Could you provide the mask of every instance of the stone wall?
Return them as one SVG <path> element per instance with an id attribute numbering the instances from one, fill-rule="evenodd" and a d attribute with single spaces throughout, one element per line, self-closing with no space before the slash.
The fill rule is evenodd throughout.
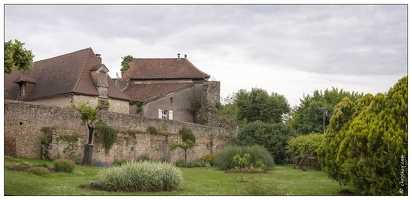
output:
<path id="1" fill-rule="evenodd" d="M 217 111 L 216 104 L 221 102 L 220 101 L 220 82 L 216 81 L 208 81 L 210 82 L 205 82 L 203 85 L 202 95 L 200 100 L 201 106 L 199 110 L 197 111 L 196 116 L 196 121 L 201 124 L 214 127 L 222 127 L 221 123 L 218 119 L 217 115 Z"/>
<path id="2" fill-rule="evenodd" d="M 157 119 L 152 119 L 134 115 L 124 114 L 105 111 L 102 113 L 104 122 L 118 129 L 117 140 L 110 150 L 107 155 L 100 144 L 95 144 L 93 152 L 93 158 L 97 160 L 108 162 L 112 162 L 116 159 L 128 159 L 133 160 L 142 155 L 149 155 L 152 159 L 159 160 L 169 160 L 171 163 L 183 158 L 183 150 L 179 149 L 173 150 L 169 150 L 169 145 L 175 141 L 180 141 L 180 137 L 177 134 L 180 129 L 184 127 L 191 129 L 195 135 L 198 145 L 188 152 L 188 160 L 193 160 L 216 152 L 227 145 L 230 136 L 233 136 L 234 132 L 228 131 L 222 128 L 205 126 L 196 124 L 176 121 Z M 75 109 L 52 106 L 48 106 L 41 104 L 16 101 L 5 100 L 4 106 L 5 150 L 5 155 L 17 156 L 33 158 L 39 158 L 41 155 L 41 147 L 42 127 L 56 127 L 52 135 L 52 140 L 48 152 L 51 158 L 66 157 L 71 154 L 79 155 L 83 155 L 83 145 L 86 139 L 86 130 L 85 125 L 81 122 L 79 113 Z M 70 143 L 63 140 L 57 140 L 60 135 L 79 135 L 79 141 L 73 144 L 74 148 L 68 152 L 67 150 Z M 167 134 L 151 134 L 145 133 L 145 131 L 150 125 Z"/>

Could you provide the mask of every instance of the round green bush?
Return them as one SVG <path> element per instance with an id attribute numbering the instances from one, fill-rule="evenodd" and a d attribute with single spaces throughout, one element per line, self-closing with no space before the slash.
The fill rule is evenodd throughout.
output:
<path id="1" fill-rule="evenodd" d="M 141 162 L 128 162 L 120 166 L 108 168 L 101 170 L 99 174 L 98 186 L 103 189 L 109 191 L 126 191 L 130 192 L 135 191 L 169 191 L 173 190 L 178 189 L 182 180 L 183 180 L 181 172 L 178 168 L 169 163 L 156 163 L 148 161 Z"/>
<path id="2" fill-rule="evenodd" d="M 223 170 L 226 170 L 234 168 L 237 164 L 233 161 L 233 157 L 237 154 L 239 154 L 243 158 L 244 154 L 248 154 L 252 157 L 249 160 L 248 166 L 252 164 L 256 167 L 256 163 L 262 163 L 266 165 L 267 167 L 271 167 L 275 164 L 273 158 L 267 150 L 263 147 L 258 145 L 248 146 L 241 146 L 231 145 L 233 146 L 228 146 L 224 148 L 218 152 L 215 159 L 214 160 L 214 166 L 219 168 Z"/>
<path id="3" fill-rule="evenodd" d="M 74 169 L 75 165 L 76 164 L 72 161 L 67 159 L 60 158 L 53 161 L 53 163 L 54 167 L 57 171 L 62 172 L 72 173 Z"/>

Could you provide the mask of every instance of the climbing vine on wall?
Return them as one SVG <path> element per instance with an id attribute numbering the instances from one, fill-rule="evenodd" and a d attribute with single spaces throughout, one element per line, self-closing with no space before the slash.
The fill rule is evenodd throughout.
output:
<path id="1" fill-rule="evenodd" d="M 117 138 L 117 133 L 118 131 L 114 128 L 108 125 L 103 122 L 97 122 L 95 126 L 95 139 L 96 143 L 102 144 L 105 150 L 105 152 L 106 156 L 109 152 L 113 144 L 116 142 Z"/>
<path id="2" fill-rule="evenodd" d="M 51 160 L 50 156 L 48 153 L 49 148 L 51 143 L 52 143 L 52 136 L 53 132 L 58 128 L 56 126 L 48 127 L 50 126 L 46 126 L 41 128 L 41 132 L 43 133 L 40 139 L 41 139 L 41 153 L 40 157 L 48 160 Z"/>
<path id="3" fill-rule="evenodd" d="M 58 136 L 56 139 L 58 142 L 63 141 L 68 143 L 68 146 L 64 148 L 63 153 L 69 153 L 69 155 L 72 159 L 73 158 L 75 157 L 75 153 L 78 147 L 76 144 L 79 141 L 80 135 L 79 133 L 74 134 L 76 135 L 63 134 Z"/>

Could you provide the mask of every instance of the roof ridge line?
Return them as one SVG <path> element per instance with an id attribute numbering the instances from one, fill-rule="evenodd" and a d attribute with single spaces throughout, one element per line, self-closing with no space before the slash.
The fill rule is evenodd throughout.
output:
<path id="1" fill-rule="evenodd" d="M 194 68 L 198 70 L 202 73 L 208 76 L 208 78 L 210 78 L 210 74 L 206 73 L 205 72 L 201 70 L 197 67 L 189 60 L 187 58 L 187 60 Z"/>
<path id="2" fill-rule="evenodd" d="M 63 55 L 58 55 L 53 57 L 47 58 L 41 60 L 35 61 L 34 62 L 46 61 L 47 60 L 53 59 L 58 57 L 65 56 L 67 55 L 76 53 L 82 51 L 89 49 L 91 49 L 91 47 L 87 47 L 89 48 L 86 48 L 79 50 L 68 53 L 62 54 Z"/>
<path id="3" fill-rule="evenodd" d="M 87 54 L 82 65 L 81 71 L 78 77 L 77 78 L 76 84 L 75 84 L 73 89 L 72 90 L 73 93 L 77 88 L 81 78 L 84 71 L 85 66 L 87 61 L 90 54 L 90 51 L 92 51 L 91 48 L 90 47 L 87 49 L 90 49 L 87 53 Z"/>

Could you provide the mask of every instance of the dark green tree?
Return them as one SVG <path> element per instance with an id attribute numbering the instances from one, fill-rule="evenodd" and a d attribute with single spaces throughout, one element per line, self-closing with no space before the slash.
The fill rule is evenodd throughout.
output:
<path id="1" fill-rule="evenodd" d="M 349 184 L 355 188 L 359 194 L 366 195 L 407 195 L 407 157 L 408 159 L 407 147 L 407 77 L 403 77 L 387 94 L 380 93 L 374 96 L 369 94 L 358 100 L 353 103 L 348 99 L 344 99 L 336 107 L 329 126 L 319 152 L 319 160 L 324 170 L 331 177 L 343 184 Z"/>
<path id="2" fill-rule="evenodd" d="M 121 58 L 123 59 L 121 63 L 121 67 L 120 72 L 121 70 L 121 75 L 125 74 L 123 73 L 125 72 L 130 68 L 129 63 L 129 62 L 133 60 L 133 56 L 129 55 L 126 56 Z"/>
<path id="3" fill-rule="evenodd" d="M 327 89 L 324 92 L 316 90 L 314 91 L 312 96 L 307 95 L 302 99 L 300 101 L 300 105 L 292 109 L 291 116 L 287 123 L 297 130 L 298 133 L 304 134 L 308 134 L 314 132 L 323 133 L 323 113 L 322 108 L 326 108 L 328 115 L 325 116 L 325 126 L 329 126 L 329 121 L 335 106 L 345 97 L 346 97 L 353 101 L 363 96 L 363 94 L 352 92 L 343 91 L 333 87 L 331 91 Z"/>
<path id="4" fill-rule="evenodd" d="M 247 124 L 240 128 L 239 132 L 236 138 L 232 138 L 232 143 L 236 145 L 243 146 L 260 145 L 267 149 L 273 157 L 276 164 L 283 164 L 287 162 L 289 158 L 286 152 L 287 150 L 287 141 L 297 134 L 293 128 L 282 123 L 276 123 L 270 124 L 259 121 L 255 121 Z"/>
<path id="5" fill-rule="evenodd" d="M 25 43 L 23 43 L 15 39 L 14 42 L 11 40 L 7 42 L 4 43 L 4 73 L 8 74 L 12 73 L 14 69 L 16 69 L 20 71 L 27 71 L 32 69 L 34 64 L 33 65 L 33 60 L 34 56 L 31 51 L 32 50 L 27 50 L 23 47 Z"/>
<path id="6" fill-rule="evenodd" d="M 238 121 L 244 121 L 248 122 L 261 121 L 267 123 L 278 123 L 283 121 L 282 116 L 290 111 L 290 107 L 285 97 L 282 95 L 273 92 L 270 96 L 265 90 L 258 88 L 251 88 L 253 89 L 249 92 L 243 89 L 238 91 L 235 95 L 233 102 L 236 107 L 236 113 Z"/>

